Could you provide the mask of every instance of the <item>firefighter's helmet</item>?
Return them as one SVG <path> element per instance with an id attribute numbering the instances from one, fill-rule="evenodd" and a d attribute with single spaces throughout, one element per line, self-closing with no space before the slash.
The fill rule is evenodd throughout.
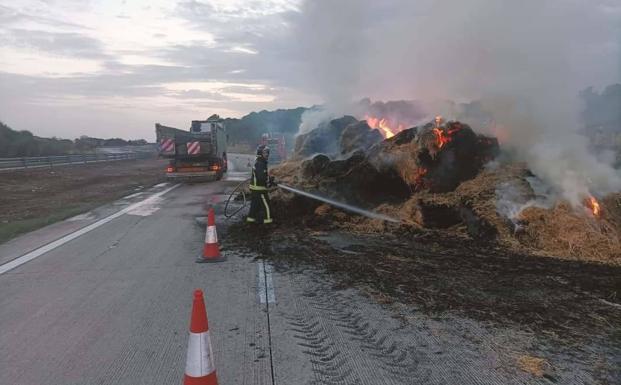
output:
<path id="1" fill-rule="evenodd" d="M 436 127 L 440 127 L 443 124 L 444 120 L 442 116 L 441 115 L 437 115 L 434 120 L 435 124 Z"/>
<path id="2" fill-rule="evenodd" d="M 267 159 L 269 158 L 270 150 L 268 146 L 264 145 L 260 145 L 257 147 L 257 151 L 256 155 L 264 158 Z"/>

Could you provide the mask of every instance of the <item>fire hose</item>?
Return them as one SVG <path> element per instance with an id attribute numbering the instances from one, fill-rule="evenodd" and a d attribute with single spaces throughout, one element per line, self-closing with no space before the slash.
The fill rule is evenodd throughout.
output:
<path id="1" fill-rule="evenodd" d="M 224 214 L 227 219 L 229 219 L 234 216 L 246 207 L 248 203 L 247 194 L 245 187 L 250 181 L 250 177 L 237 185 L 230 194 L 225 204 L 224 210 Z M 229 207 L 233 205 L 231 203 L 239 200 L 243 201 L 240 206 L 234 209 Z M 274 187 L 279 187 L 278 185 L 274 185 Z M 232 213 L 228 211 L 233 210 Z"/>
<path id="2" fill-rule="evenodd" d="M 345 203 L 336 201 L 332 199 L 298 189 L 282 184 L 275 184 L 275 187 L 277 187 L 295 194 L 315 200 L 361 215 L 374 219 L 377 219 L 394 223 L 399 223 L 399 220 L 386 215 L 367 210 Z M 242 186 L 249 182 L 249 178 L 236 186 L 227 199 L 224 210 L 224 214 L 227 219 L 232 217 L 245 208 L 248 202 L 244 188 Z M 243 202 L 240 206 L 231 213 L 228 212 L 231 201 L 235 201 L 240 195 Z"/>
<path id="3" fill-rule="evenodd" d="M 307 197 L 311 199 L 317 200 L 342 209 L 348 211 L 374 219 L 378 219 L 386 221 L 395 223 L 399 223 L 399 221 L 386 215 L 367 210 L 345 203 L 336 201 L 332 199 L 315 194 L 307 192 L 282 184 L 276 185 L 280 188 L 299 195 Z"/>
<path id="4" fill-rule="evenodd" d="M 225 204 L 224 210 L 224 214 L 227 219 L 231 218 L 247 206 L 247 202 L 245 189 L 245 185 L 250 181 L 250 177 L 237 185 L 233 190 L 229 196 Z M 241 197 L 242 202 L 241 206 L 231 213 L 229 213 L 229 206 L 231 203 L 231 201 L 236 201 L 238 197 Z"/>

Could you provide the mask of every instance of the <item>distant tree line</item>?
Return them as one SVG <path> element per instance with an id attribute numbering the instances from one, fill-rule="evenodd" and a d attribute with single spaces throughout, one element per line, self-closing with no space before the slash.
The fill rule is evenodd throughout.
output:
<path id="1" fill-rule="evenodd" d="M 606 148 L 616 150 L 621 154 L 621 84 L 615 84 L 607 87 L 601 92 L 595 92 L 591 86 L 580 93 L 584 105 L 584 109 L 582 113 L 583 127 L 584 132 L 590 139 L 592 145 L 596 148 Z"/>
<path id="2" fill-rule="evenodd" d="M 46 156 L 63 155 L 75 153 L 80 153 L 91 152 L 97 147 L 116 146 L 139 145 L 144 145 L 148 143 L 145 139 L 127 141 L 120 138 L 106 139 L 93 138 L 84 136 L 74 140 L 53 138 L 44 138 L 36 136 L 28 131 L 17 131 L 12 129 L 4 123 L 0 122 L 0 157 L 27 157 Z"/>
<path id="3" fill-rule="evenodd" d="M 621 84 L 615 84 L 606 87 L 602 92 L 595 92 L 591 86 L 580 93 L 584 105 L 584 109 L 582 113 L 583 126 L 584 133 L 590 139 L 591 145 L 595 150 L 600 150 L 604 149 L 613 151 L 617 153 L 616 167 L 621 169 Z"/>
<path id="4" fill-rule="evenodd" d="M 587 88 L 586 90 L 582 91 L 580 95 L 584 103 L 584 108 L 582 116 L 586 130 L 592 130 L 621 132 L 621 84 L 615 84 L 607 87 L 600 93 L 594 91 L 592 87 Z"/>
<path id="5" fill-rule="evenodd" d="M 225 119 L 225 124 L 229 138 L 229 145 L 244 144 L 257 145 L 261 139 L 261 136 L 265 133 L 285 135 L 288 143 L 293 143 L 292 139 L 297 133 L 301 122 L 302 114 L 308 109 L 303 107 L 299 107 L 294 109 L 281 109 L 273 111 L 267 111 L 253 112 L 239 119 L 233 118 L 229 118 Z"/>

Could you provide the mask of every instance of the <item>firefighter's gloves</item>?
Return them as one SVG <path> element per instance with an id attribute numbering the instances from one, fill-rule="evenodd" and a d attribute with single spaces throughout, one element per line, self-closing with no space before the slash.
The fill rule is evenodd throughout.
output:
<path id="1" fill-rule="evenodd" d="M 276 186 L 276 184 L 274 176 L 269 176 L 268 179 L 268 187 L 272 187 Z"/>

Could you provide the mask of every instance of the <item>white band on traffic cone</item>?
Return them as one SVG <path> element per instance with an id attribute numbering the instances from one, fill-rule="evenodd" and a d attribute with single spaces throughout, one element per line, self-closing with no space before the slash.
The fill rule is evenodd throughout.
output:
<path id="1" fill-rule="evenodd" d="M 216 243 L 218 242 L 216 228 L 215 226 L 208 226 L 207 229 L 206 234 L 205 243 L 212 244 Z"/>
<path id="2" fill-rule="evenodd" d="M 203 377 L 210 374 L 215 371 L 215 366 L 213 360 L 213 355 L 210 340 L 209 331 L 201 333 L 190 333 L 187 354 L 185 374 L 191 377 Z"/>

